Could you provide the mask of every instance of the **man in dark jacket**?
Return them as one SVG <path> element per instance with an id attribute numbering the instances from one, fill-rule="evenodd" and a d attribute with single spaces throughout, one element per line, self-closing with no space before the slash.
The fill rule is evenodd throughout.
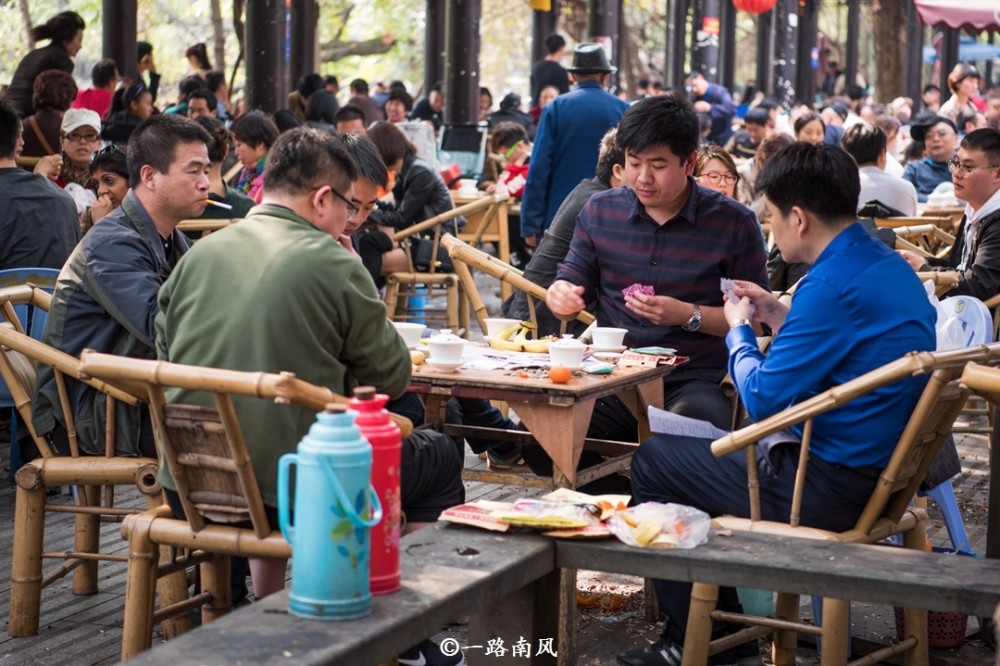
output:
<path id="1" fill-rule="evenodd" d="M 548 86 L 555 86 L 559 91 L 559 95 L 569 92 L 570 84 L 567 70 L 560 63 L 565 51 L 566 41 L 560 34 L 551 34 L 546 39 L 545 43 L 547 56 L 533 65 L 530 77 L 530 89 L 532 106 L 538 106 L 541 90 Z"/>
<path id="2" fill-rule="evenodd" d="M 158 311 L 157 291 L 188 248 L 187 239 L 175 229 L 180 220 L 197 217 L 205 210 L 209 186 L 208 133 L 194 121 L 177 115 L 152 116 L 135 130 L 127 148 L 131 190 L 120 206 L 96 225 L 70 255 L 56 286 L 43 338 L 46 343 L 76 357 L 87 347 L 102 352 L 140 358 L 155 358 L 153 320 Z M 68 379 L 69 398 L 75 409 L 75 423 L 81 450 L 89 454 L 102 454 L 105 401 L 96 398 L 96 390 Z M 51 369 L 46 366 L 39 370 L 32 406 L 36 432 L 53 436 L 57 446 L 65 435 L 65 419 L 61 412 Z M 147 419 L 140 419 L 139 410 L 118 403 L 116 453 L 156 457 Z"/>
<path id="3" fill-rule="evenodd" d="M 19 268 L 61 268 L 80 238 L 76 207 L 71 197 L 48 178 L 25 171 L 17 166 L 15 161 L 23 146 L 22 125 L 15 109 L 5 101 L 0 100 L 0 240 L 0 270 Z"/>
<path id="4" fill-rule="evenodd" d="M 729 91 L 720 84 L 708 82 L 701 72 L 690 72 L 687 83 L 690 92 L 692 104 L 696 112 L 709 114 L 711 118 L 711 130 L 708 136 L 708 140 L 724 147 L 732 135 L 732 120 L 736 113 L 736 108 Z"/>
<path id="5" fill-rule="evenodd" d="M 599 44 L 585 43 L 576 47 L 572 66 L 569 70 L 577 84 L 576 90 L 558 97 L 544 108 L 537 133 L 522 204 L 521 233 L 527 245 L 535 247 L 539 238 L 551 223 L 559 207 L 569 193 L 582 179 L 589 178 L 595 168 L 601 139 L 609 128 L 616 126 L 628 107 L 627 103 L 606 92 L 603 88 L 616 68 L 610 65 L 604 47 Z"/>
<path id="6" fill-rule="evenodd" d="M 951 252 L 943 259 L 922 257 L 906 250 L 899 251 L 915 270 L 958 270 L 959 284 L 946 295 L 970 295 L 984 301 L 1000 293 L 1000 130 L 985 128 L 968 133 L 962 141 L 955 160 L 948 162 L 955 188 L 955 196 L 967 202 L 965 211 Z"/>

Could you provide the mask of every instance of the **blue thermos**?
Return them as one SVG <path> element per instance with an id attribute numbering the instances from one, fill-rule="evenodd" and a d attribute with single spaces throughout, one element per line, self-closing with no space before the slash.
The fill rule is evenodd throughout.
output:
<path id="1" fill-rule="evenodd" d="M 370 555 L 369 530 L 382 519 L 382 508 L 371 484 L 372 448 L 355 424 L 355 412 L 347 410 L 345 406 L 332 404 L 321 414 L 298 446 L 297 453 L 280 457 L 278 475 L 278 506 L 280 530 L 293 549 L 293 572 L 288 611 L 299 617 L 323 620 L 349 620 L 367 615 L 372 611 L 369 584 Z M 294 516 L 295 526 L 289 522 L 289 470 L 293 464 L 296 468 Z"/>

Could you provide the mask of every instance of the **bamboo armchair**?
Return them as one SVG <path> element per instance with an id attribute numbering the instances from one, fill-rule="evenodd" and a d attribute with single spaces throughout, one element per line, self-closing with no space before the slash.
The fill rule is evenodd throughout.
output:
<path id="1" fill-rule="evenodd" d="M 473 235 L 480 238 L 508 197 L 504 194 L 487 196 L 411 226 L 394 234 L 392 240 L 402 243 L 410 268 L 409 272 L 399 272 L 388 275 L 386 279 L 385 302 L 389 318 L 395 321 L 423 318 L 412 314 L 405 306 L 400 313 L 400 297 L 402 292 L 408 306 L 417 288 L 421 286 L 427 290 L 427 299 L 442 294 L 447 298 L 443 326 L 463 335 L 467 334 L 469 323 L 468 311 L 459 291 L 459 277 L 454 273 L 439 271 L 438 252 L 443 240 L 451 235 L 443 232 L 443 224 L 462 216 L 469 216 L 486 211 Z M 415 267 L 410 239 L 431 232 L 432 250 L 430 255 L 432 259 L 427 271 L 420 271 Z"/>
<path id="2" fill-rule="evenodd" d="M 444 237 L 441 244 L 446 248 L 455 266 L 456 271 L 477 320 L 485 336 L 487 331 L 485 320 L 489 314 L 476 286 L 471 272 L 473 268 L 481 271 L 516 289 L 526 293 L 531 322 L 537 325 L 535 310 L 535 301 L 545 302 L 546 289 L 524 278 L 521 271 L 455 237 Z M 595 321 L 594 315 L 582 310 L 575 318 L 588 326 Z"/>
<path id="3" fill-rule="evenodd" d="M 248 396 L 320 411 L 330 403 L 347 401 L 328 389 L 299 380 L 289 373 L 244 372 L 132 359 L 86 351 L 82 357 L 82 369 L 89 375 L 107 380 L 144 383 L 149 393 L 150 410 L 159 449 L 174 479 L 187 520 L 175 519 L 166 505 L 125 519 L 121 530 L 129 545 L 122 660 L 150 648 L 154 621 L 188 612 L 201 604 L 203 622 L 210 622 L 228 611 L 231 605 L 229 582 L 229 556 L 288 558 L 292 549 L 277 530 L 271 531 L 231 396 Z M 170 606 L 161 598 L 160 609 L 154 612 L 156 577 L 194 564 L 201 564 L 202 593 Z M 212 394 L 215 408 L 166 402 L 165 388 Z M 160 562 L 165 546 L 186 552 L 181 558 Z M 397 421 L 409 426 L 409 421 L 396 416 Z M 405 428 L 404 437 L 413 429 Z"/>
<path id="4" fill-rule="evenodd" d="M 14 319 L 0 324 L 0 374 L 13 395 L 17 409 L 42 457 L 26 464 L 17 471 L 9 619 L 10 636 L 30 636 L 38 633 L 41 589 L 69 573 L 74 572 L 73 593 L 82 595 L 98 593 L 97 565 L 100 560 L 124 560 L 122 556 L 105 555 L 100 552 L 99 523 L 106 516 L 116 520 L 135 511 L 114 506 L 114 485 L 135 485 L 145 494 L 149 506 L 160 504 L 159 485 L 156 479 L 156 459 L 115 457 L 115 403 L 120 401 L 133 406 L 142 400 L 136 394 L 106 382 L 83 378 L 78 360 L 28 336 Z M 65 382 L 67 377 L 86 383 L 107 396 L 109 418 L 105 428 L 105 456 L 82 456 L 79 451 L 73 417 Z M 31 396 L 34 389 L 36 365 L 40 363 L 53 366 L 69 443 L 70 455 L 61 455 L 35 431 L 31 417 Z M 43 552 L 45 517 L 48 512 L 68 512 L 76 514 L 75 546 L 71 552 Z M 31 302 L 47 307 L 50 297 L 40 289 L 28 285 L 0 291 L 5 315 L 16 302 Z M 74 484 L 77 488 L 75 505 L 46 503 L 48 488 Z M 42 559 L 60 559 L 64 562 L 43 575 Z"/>
<path id="5" fill-rule="evenodd" d="M 788 523 L 761 520 L 757 466 L 748 464 L 748 486 L 751 518 L 721 517 L 715 520 L 720 528 L 872 544 L 894 534 L 903 534 L 904 547 L 922 550 L 925 546 L 927 513 L 908 505 L 970 392 L 958 379 L 969 361 L 995 366 L 1000 362 L 1000 343 L 944 352 L 914 353 L 713 442 L 712 450 L 717 457 L 746 448 L 749 463 L 755 462 L 755 443 L 762 437 L 804 422 L 804 434 L 795 489 Z M 813 418 L 874 390 L 914 376 L 930 377 L 874 490 L 853 529 L 839 533 L 799 525 L 799 519 Z M 774 631 L 773 662 L 779 666 L 795 663 L 796 632 L 823 636 L 822 665 L 847 664 L 847 648 L 849 600 L 826 598 L 823 603 L 822 628 L 798 622 L 799 596 L 779 591 L 774 619 L 715 611 L 719 586 L 696 582 L 692 589 L 691 606 L 684 650 L 684 664 L 706 664 L 708 655 Z M 906 639 L 866 657 L 863 663 L 873 663 L 907 650 L 906 665 L 928 663 L 926 610 L 906 609 Z M 713 619 L 759 625 L 717 641 L 709 642 Z"/>
<path id="6" fill-rule="evenodd" d="M 901 217 L 874 218 L 875 225 L 883 228 L 892 228 L 931 224 L 950 234 L 954 233 L 956 225 L 950 217 L 925 216 L 913 217 Z"/>
<path id="7" fill-rule="evenodd" d="M 941 258 L 947 255 L 955 241 L 954 235 L 943 230 L 938 226 L 931 224 L 921 224 L 919 225 L 893 227 L 892 229 L 896 236 L 896 249 L 906 249 L 917 253 L 923 256 Z"/>

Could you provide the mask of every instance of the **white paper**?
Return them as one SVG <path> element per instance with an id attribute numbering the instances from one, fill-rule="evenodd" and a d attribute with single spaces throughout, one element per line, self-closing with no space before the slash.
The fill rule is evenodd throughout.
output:
<path id="1" fill-rule="evenodd" d="M 707 421 L 687 417 L 648 405 L 648 415 L 651 431 L 655 433 L 692 437 L 715 440 L 727 435 L 728 431 L 722 430 Z"/>

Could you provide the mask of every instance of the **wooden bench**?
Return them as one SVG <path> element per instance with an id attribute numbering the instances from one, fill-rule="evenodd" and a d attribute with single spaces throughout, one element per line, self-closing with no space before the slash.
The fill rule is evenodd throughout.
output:
<path id="1" fill-rule="evenodd" d="M 502 638 L 508 647 L 522 636 L 533 645 L 532 659 L 486 655 L 482 647 L 465 649 L 470 664 L 575 664 L 575 569 L 582 569 L 820 595 L 849 597 L 852 601 L 896 605 L 989 616 L 1000 602 L 1000 561 L 960 557 L 875 546 L 744 533 L 722 536 L 712 533 L 708 543 L 691 550 L 655 551 L 632 548 L 612 539 L 597 541 L 556 541 L 533 535 L 505 535 L 439 524 L 406 537 L 401 541 L 403 589 L 396 594 L 374 598 L 373 615 L 353 622 L 323 622 L 298 619 L 287 613 L 287 592 L 279 593 L 144 653 L 127 664 L 175 665 L 196 658 L 199 663 L 311 664 L 377 664 L 438 631 L 445 623 L 470 614 L 468 646 L 485 646 L 491 638 Z M 535 654 L 540 639 L 551 638 L 557 657 Z"/>
<path id="2" fill-rule="evenodd" d="M 174 665 L 182 663 L 219 664 L 373 665 L 390 660 L 409 647 L 438 632 L 448 623 L 470 614 L 469 642 L 485 646 L 490 639 L 503 636 L 506 646 L 523 636 L 536 649 L 540 639 L 551 638 L 556 652 L 559 574 L 555 566 L 555 542 L 535 535 L 506 535 L 437 524 L 401 539 L 402 590 L 390 595 L 373 597 L 373 613 L 365 618 L 348 622 L 303 620 L 287 613 L 288 591 L 278 593 L 143 653 L 125 663 Z M 555 657 L 515 660 L 520 664 L 556 664 Z M 470 656 L 484 660 L 482 648 Z M 484 658 L 493 665 L 493 656 Z"/>

